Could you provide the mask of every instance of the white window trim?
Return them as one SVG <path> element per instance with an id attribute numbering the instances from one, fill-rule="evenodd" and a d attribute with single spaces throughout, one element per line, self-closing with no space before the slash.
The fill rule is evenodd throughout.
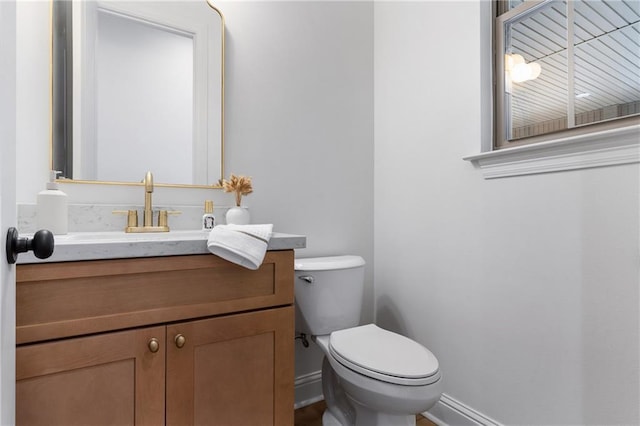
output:
<path id="1" fill-rule="evenodd" d="M 640 163 L 640 125 L 634 125 L 545 142 L 502 149 L 468 156 L 462 159 L 472 162 L 480 168 L 485 179 L 499 178 L 553 172 L 636 163 Z"/>
<path id="2" fill-rule="evenodd" d="M 492 120 L 494 107 L 492 92 L 492 28 L 488 23 L 492 22 L 492 2 L 480 1 L 481 32 L 480 39 L 481 63 L 481 98 L 482 102 L 481 115 L 481 153 L 467 156 L 462 159 L 471 162 L 481 170 L 485 179 L 489 179 L 601 167 L 625 164 L 640 163 L 640 124 L 603 130 L 590 133 L 570 136 L 550 141 L 493 150 Z"/>

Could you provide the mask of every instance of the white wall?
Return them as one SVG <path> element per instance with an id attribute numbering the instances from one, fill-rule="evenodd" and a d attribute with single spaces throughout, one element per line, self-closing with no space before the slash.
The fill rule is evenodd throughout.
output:
<path id="1" fill-rule="evenodd" d="M 254 193 L 245 198 L 254 223 L 273 223 L 276 231 L 307 235 L 307 248 L 298 251 L 297 255 L 359 254 L 373 264 L 373 4 L 360 2 L 216 2 L 226 20 L 226 125 L 225 166 L 226 172 L 253 176 Z M 17 22 L 24 39 L 18 53 L 18 203 L 33 203 L 47 178 L 49 129 L 48 58 L 48 2 L 19 3 L 26 16 Z M 61 188 L 69 194 L 69 203 L 144 203 L 142 187 L 65 184 Z M 155 188 L 154 203 L 166 205 L 203 205 L 204 199 L 213 199 L 217 205 L 232 203 L 230 195 L 218 190 Z M 297 376 L 319 370 L 321 358 L 316 348 L 305 349 L 296 344 Z M 372 271 L 371 267 L 367 274 L 364 320 L 372 319 Z"/>
<path id="2" fill-rule="evenodd" d="M 429 347 L 437 355 L 443 369 L 445 394 L 503 424 L 639 424 L 639 294 L 638 289 L 639 177 L 638 164 L 487 181 L 463 156 L 479 152 L 483 130 L 480 68 L 483 64 L 479 1 L 435 2 L 375 3 L 375 292 L 377 321 L 382 325 L 405 333 Z"/>
<path id="3" fill-rule="evenodd" d="M 252 210 L 252 219 L 259 223 L 272 220 L 276 229 L 307 235 L 307 249 L 298 254 L 305 257 L 333 254 L 359 254 L 371 265 L 373 257 L 373 4 L 364 2 L 219 2 L 218 6 L 225 16 L 227 52 L 226 120 L 228 173 L 247 174 L 253 176 L 255 192 L 246 199 Z M 296 377 L 318 371 L 321 365 L 320 351 L 312 344 L 307 350 L 298 342 L 296 346 Z M 372 321 L 372 265 L 367 271 L 363 320 Z"/>
<path id="4" fill-rule="evenodd" d="M 636 165 L 487 181 L 461 157 L 478 152 L 484 128 L 480 78 L 480 6 L 478 1 L 435 2 L 220 2 L 227 23 L 227 173 L 250 174 L 254 179 L 255 193 L 247 197 L 255 222 L 273 222 L 277 230 L 308 235 L 308 248 L 298 253 L 305 256 L 339 253 L 362 254 L 371 266 L 375 247 L 377 322 L 420 340 L 438 356 L 445 376 L 446 394 L 505 424 L 638 424 L 638 374 L 638 263 L 639 173 Z M 19 3 L 32 6 L 18 24 L 24 34 L 18 36 L 18 203 L 33 203 L 47 176 L 48 146 L 48 3 Z M 142 188 L 64 184 L 71 202 L 142 203 Z M 203 199 L 229 200 L 221 191 L 157 188 L 154 202 L 201 205 Z M 296 346 L 297 376 L 319 369 L 319 353 Z M 373 267 L 368 269 L 364 320 L 371 319 Z"/>
<path id="5" fill-rule="evenodd" d="M 14 65 L 17 47 L 17 37 L 16 26 L 17 18 L 15 2 L 2 2 L 0 6 L 0 73 L 0 132 L 0 233 L 4 241 L 10 226 L 16 225 L 15 193 L 16 147 L 15 141 L 16 135 L 16 77 L 17 69 Z M 0 249 L 1 262 L 0 267 L 0 284 L 3 288 L 0 292 L 0 328 L 2 335 L 0 342 L 0 424 L 15 425 L 15 382 L 16 378 L 15 367 L 15 332 L 16 316 L 15 303 L 16 297 L 15 268 L 6 262 L 6 246 L 2 245 Z"/>
<path id="6" fill-rule="evenodd" d="M 16 46 L 16 118 L 17 122 L 16 133 L 17 167 L 16 174 L 16 203 L 35 202 L 37 192 L 45 189 L 44 185 L 48 178 L 50 144 L 49 128 L 50 106 L 49 59 L 50 42 L 49 3 L 45 1 L 38 2 L 20 2 L 16 8 L 17 16 L 16 31 L 17 35 Z"/>

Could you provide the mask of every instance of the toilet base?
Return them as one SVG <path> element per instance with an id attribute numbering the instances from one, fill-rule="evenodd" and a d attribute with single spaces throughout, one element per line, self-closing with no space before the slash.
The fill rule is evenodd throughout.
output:
<path id="1" fill-rule="evenodd" d="M 357 413 L 355 426 L 387 425 L 400 426 L 416 426 L 416 418 L 414 415 L 406 416 L 390 415 L 388 414 L 360 411 L 356 408 Z M 322 417 L 322 426 L 347 426 L 339 422 L 331 413 L 327 408 Z"/>
<path id="2" fill-rule="evenodd" d="M 416 426 L 416 415 L 401 415 L 377 412 L 373 411 L 366 407 L 361 405 L 354 401 L 351 401 L 356 411 L 356 419 L 355 426 L 387 425 L 400 426 Z"/>
<path id="3" fill-rule="evenodd" d="M 333 416 L 329 410 L 330 409 L 326 409 L 323 414 L 322 419 L 322 426 L 344 426 Z"/>
<path id="4" fill-rule="evenodd" d="M 404 415 L 378 412 L 371 409 L 345 393 L 340 384 L 340 380 L 331 366 L 329 361 L 326 356 L 323 360 L 322 376 L 323 392 L 328 407 L 323 414 L 322 421 L 322 426 L 416 426 L 416 415 Z"/>

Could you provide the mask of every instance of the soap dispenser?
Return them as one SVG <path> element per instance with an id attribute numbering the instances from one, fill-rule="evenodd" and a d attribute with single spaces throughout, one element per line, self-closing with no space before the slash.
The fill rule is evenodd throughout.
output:
<path id="1" fill-rule="evenodd" d="M 212 200 L 206 200 L 204 208 L 205 212 L 202 218 L 202 230 L 208 231 L 212 229 L 215 225 L 215 218 L 213 214 L 214 205 Z"/>
<path id="2" fill-rule="evenodd" d="M 38 229 L 46 229 L 50 231 L 55 235 L 60 235 L 67 234 L 68 226 L 68 199 L 67 194 L 60 190 L 56 181 L 56 176 L 62 172 L 52 170 L 50 173 L 49 182 L 46 183 L 46 189 L 38 193 L 37 198 L 37 205 L 36 224 Z"/>

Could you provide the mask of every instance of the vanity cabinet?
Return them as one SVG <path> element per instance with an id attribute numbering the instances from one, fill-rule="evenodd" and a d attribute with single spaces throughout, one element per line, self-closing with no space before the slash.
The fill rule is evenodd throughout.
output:
<path id="1" fill-rule="evenodd" d="M 16 418 L 18 424 L 111 425 L 139 424 L 160 425 L 282 425 L 293 424 L 293 377 L 293 250 L 268 252 L 260 269 L 251 271 L 210 255 L 199 255 L 17 265 L 17 285 Z"/>
<path id="2" fill-rule="evenodd" d="M 37 344 L 31 344 L 18 347 L 16 354 L 16 423 L 24 425 L 91 425 L 164 424 L 164 391 L 165 351 L 150 352 L 146 342 L 161 335 L 160 344 L 164 343 L 164 327 L 152 327 Z"/>

